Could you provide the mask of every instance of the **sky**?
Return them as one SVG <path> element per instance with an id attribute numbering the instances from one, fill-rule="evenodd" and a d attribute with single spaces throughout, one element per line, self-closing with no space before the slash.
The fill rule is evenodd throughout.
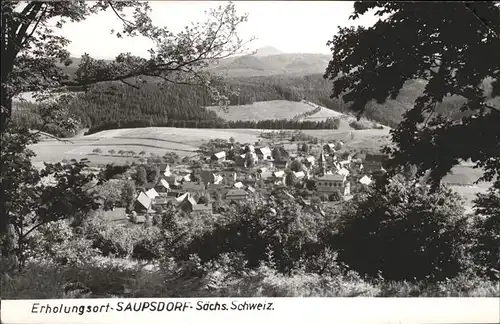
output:
<path id="1" fill-rule="evenodd" d="M 238 14 L 249 13 L 248 22 L 241 26 L 238 34 L 244 39 L 256 38 L 248 47 L 253 50 L 266 46 L 272 46 L 286 53 L 319 53 L 330 54 L 329 49 L 326 44 L 328 40 L 332 39 L 339 26 L 345 27 L 359 25 L 367 26 L 375 23 L 379 19 L 372 15 L 366 15 L 354 21 L 348 19 L 353 10 L 353 2 L 341 1 L 235 1 L 235 6 Z M 78 57 L 85 53 L 97 58 L 113 58 L 122 51 L 142 56 L 148 56 L 147 51 L 151 46 L 148 40 L 137 38 L 127 38 L 119 39 L 110 33 L 111 29 L 120 29 L 120 20 L 111 12 L 103 12 L 88 18 L 85 22 L 66 24 L 60 32 L 72 42 L 68 48 L 72 55 Z M 151 1 L 152 12 L 151 16 L 155 24 L 168 27 L 172 32 L 177 32 L 194 21 L 205 21 L 204 11 L 228 3 L 224 1 Z"/>

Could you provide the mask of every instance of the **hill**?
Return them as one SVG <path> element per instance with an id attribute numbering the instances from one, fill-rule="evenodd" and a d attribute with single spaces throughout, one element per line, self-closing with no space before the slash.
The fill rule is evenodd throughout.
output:
<path id="1" fill-rule="evenodd" d="M 262 56 L 277 55 L 285 53 L 274 47 L 270 46 L 267 46 L 260 48 L 252 55 L 257 56 Z"/>
<path id="2" fill-rule="evenodd" d="M 307 53 L 285 53 L 271 46 L 259 48 L 254 54 L 229 57 L 221 60 L 210 69 L 213 72 L 220 73 L 230 77 L 270 76 L 273 75 L 297 75 L 320 74 L 324 73 L 326 67 L 331 57 L 330 55 Z M 58 64 L 66 73 L 73 75 L 76 71 L 81 61 L 81 58 L 71 57 L 72 63 L 67 67 L 62 64 Z M 107 63 L 111 60 L 103 60 Z"/>
<path id="3" fill-rule="evenodd" d="M 232 105 L 227 107 L 227 110 L 223 110 L 216 106 L 207 107 L 208 110 L 217 113 L 217 115 L 225 120 L 229 120 L 236 121 L 240 120 L 245 121 L 253 121 L 273 119 L 291 119 L 298 115 L 314 110 L 311 106 L 304 103 L 284 100 L 272 100 L 270 101 L 261 101 L 250 104 L 242 105 Z"/>
<path id="4" fill-rule="evenodd" d="M 245 77 L 260 76 L 283 75 L 288 75 L 297 76 L 315 74 L 323 74 L 330 59 L 330 55 L 318 54 L 303 54 L 299 53 L 295 54 L 283 53 L 285 54 L 259 55 L 250 55 L 240 56 L 236 58 L 228 58 L 220 61 L 217 66 L 212 68 L 212 72 L 220 73 L 229 77 Z"/>

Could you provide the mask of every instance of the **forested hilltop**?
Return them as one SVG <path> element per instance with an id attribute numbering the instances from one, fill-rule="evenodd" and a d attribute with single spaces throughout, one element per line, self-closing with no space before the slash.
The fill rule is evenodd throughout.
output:
<path id="1" fill-rule="evenodd" d="M 208 128 L 277 128 L 316 129 L 331 128 L 331 123 L 303 122 L 296 121 L 290 122 L 279 121 L 253 122 L 226 122 L 219 118 L 216 113 L 203 108 L 211 105 L 210 96 L 204 88 L 192 86 L 171 84 L 160 88 L 154 83 L 141 85 L 140 89 L 119 83 L 105 83 L 93 86 L 88 92 L 79 94 L 69 105 L 69 113 L 81 121 L 82 127 L 90 129 L 89 133 L 108 129 L 155 126 Z M 230 97 L 230 105 L 244 105 L 259 101 L 283 100 L 298 101 L 303 99 L 339 112 L 347 112 L 348 108 L 340 99 L 330 98 L 331 82 L 324 80 L 321 74 L 305 76 L 265 76 L 233 78 L 225 79 L 231 90 L 238 90 L 239 94 Z M 394 128 L 401 121 L 401 116 L 423 90 L 424 84 L 415 80 L 407 83 L 396 100 L 390 100 L 383 104 L 371 103 L 366 111 L 365 116 L 369 119 Z M 26 108 L 18 110 L 18 121 L 33 126 L 40 119 L 35 112 L 35 105 L 28 103 L 18 103 L 19 107 Z M 456 100 L 450 99 L 441 105 L 444 112 L 457 104 Z"/>

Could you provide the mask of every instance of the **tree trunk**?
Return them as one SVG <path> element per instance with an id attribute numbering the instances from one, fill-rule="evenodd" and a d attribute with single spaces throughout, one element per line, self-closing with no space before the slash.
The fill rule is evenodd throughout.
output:
<path id="1" fill-rule="evenodd" d="M 12 250 L 13 246 L 13 229 L 11 225 L 7 214 L 6 205 L 6 189 L 5 184 L 0 182 L 0 204 L 1 208 L 0 213 L 0 234 L 1 250 L 2 256 L 7 257 Z M 0 127 L 0 135 L 3 135 L 7 124 L 10 118 L 10 114 L 12 106 L 12 100 L 7 97 L 4 87 L 2 86 L 1 100 L 1 104 Z M 2 156 L 2 161 L 0 161 L 2 167 L 0 170 L 0 177 L 3 170 L 2 171 L 4 162 Z"/>

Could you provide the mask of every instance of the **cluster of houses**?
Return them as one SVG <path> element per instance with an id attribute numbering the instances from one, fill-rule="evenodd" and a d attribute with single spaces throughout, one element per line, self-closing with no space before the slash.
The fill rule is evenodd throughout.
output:
<path id="1" fill-rule="evenodd" d="M 196 201 L 194 197 L 206 195 L 213 196 L 217 191 L 220 198 L 227 203 L 242 201 L 262 189 L 278 186 L 287 187 L 287 177 L 293 178 L 293 184 L 305 184 L 306 180 L 313 180 L 318 193 L 330 195 L 337 190 L 346 199 L 351 198 L 350 173 L 355 168 L 366 175 L 357 180 L 364 185 L 368 185 L 373 181 L 369 176 L 371 171 L 383 170 L 382 165 L 383 156 L 369 155 L 362 161 L 354 158 L 349 154 L 338 154 L 336 149 L 340 144 L 325 144 L 320 151 L 319 156 L 289 153 L 281 147 L 279 158 L 272 158 L 277 156 L 270 147 L 262 147 L 256 148 L 250 144 L 243 149 L 243 154 L 230 154 L 225 151 L 217 152 L 211 155 L 209 159 L 213 162 L 218 162 L 227 168 L 215 172 L 208 167 L 201 170 L 198 181 L 192 181 L 192 171 L 187 169 L 177 169 L 173 173 L 168 165 L 161 166 L 161 175 L 157 182 L 146 184 L 144 191 L 139 192 L 135 204 L 135 215 L 145 215 L 162 209 L 168 205 L 172 205 L 186 212 L 196 214 L 213 212 L 213 206 L 207 199 Z M 294 160 L 300 160 L 302 169 L 292 171 L 291 167 Z M 228 154 L 233 158 L 228 159 Z"/>

